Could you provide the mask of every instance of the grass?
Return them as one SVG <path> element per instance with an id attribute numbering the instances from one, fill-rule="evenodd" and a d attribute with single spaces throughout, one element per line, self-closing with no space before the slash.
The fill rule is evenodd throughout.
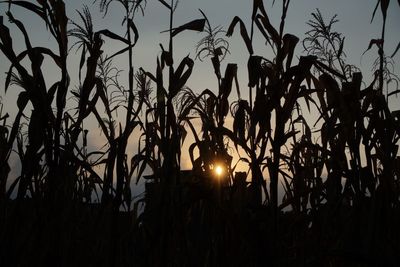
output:
<path id="1" fill-rule="evenodd" d="M 159 1 L 169 15 L 168 45 L 161 45 L 155 73 L 134 66 L 133 50 L 140 35 L 133 20 L 138 12 L 144 13 L 146 1 L 120 1 L 95 1 L 106 16 L 113 2 L 123 5 L 124 37 L 105 29 L 95 32 L 89 6 L 78 12 L 80 21 L 68 22 L 64 1 L 10 1 L 6 16 L 23 35 L 26 49 L 18 55 L 14 50 L 10 31 L 4 22 L 0 23 L 0 49 L 10 63 L 5 88 L 13 84 L 22 89 L 17 101 L 18 112 L 13 119 L 0 108 L 0 260 L 7 266 L 57 265 L 176 266 L 265 266 L 395 266 L 399 260 L 400 220 L 400 169 L 398 151 L 400 132 L 400 112 L 389 109 L 388 102 L 399 90 L 389 91 L 389 84 L 398 84 L 392 61 L 385 55 L 384 42 L 388 1 L 378 1 L 383 18 L 381 39 L 371 40 L 369 49 L 376 44 L 378 52 L 373 81 L 366 86 L 357 67 L 346 63 L 345 37 L 333 29 L 338 17 L 326 21 L 319 10 L 311 14 L 310 27 L 303 42 L 304 55 L 295 60 L 299 38 L 284 31 L 290 0 L 281 1 L 281 22 L 272 26 L 262 0 L 254 0 L 251 24 L 247 25 L 238 17 L 234 17 L 226 32 L 220 26 L 212 27 L 209 18 L 200 10 L 199 18 L 179 26 L 173 25 L 178 1 Z M 174 38 L 185 31 L 198 31 L 205 35 L 197 44 L 197 59 L 210 59 L 218 85 L 217 91 L 207 90 L 197 94 L 185 85 L 192 74 L 195 61 L 188 56 L 178 61 L 174 55 Z M 56 52 L 44 47 L 33 47 L 24 23 L 11 14 L 14 5 L 27 9 L 42 19 L 58 46 Z M 239 87 L 237 65 L 222 62 L 229 51 L 229 37 L 239 32 L 248 56 L 248 98 Z M 106 141 L 102 150 L 89 151 L 85 122 L 94 117 Z M 74 91 L 69 83 L 68 52 L 73 46 L 80 54 L 79 83 Z M 44 57 L 50 57 L 61 78 L 49 87 L 45 82 L 46 74 L 42 70 Z M 189 134 L 194 141 L 188 150 L 193 169 L 185 172 L 181 170 L 182 144 Z M 253 43 L 255 33 L 261 35 L 275 57 L 269 59 L 255 53 Z M 17 153 L 22 167 L 20 176 L 8 187 L 11 153 Z M 146 179 L 146 193 L 143 199 L 134 199 L 131 190 L 132 179 Z M 112 55 L 103 55 L 102 46 L 110 39 L 121 42 L 124 48 Z M 121 55 L 128 55 L 127 77 L 113 65 L 112 59 Z M 134 132 L 139 132 L 138 152 L 132 155 L 126 146 Z M 232 153 L 246 153 L 239 159 L 248 166 L 248 172 L 237 172 Z M 307 114 L 313 109 L 318 111 L 318 120 L 313 126 Z M 231 90 L 236 90 L 239 99 L 230 104 Z M 228 115 L 233 117 L 232 128 L 225 123 Z M 125 116 L 122 124 L 116 116 L 121 112 Z M 195 120 L 201 121 L 201 133 L 195 126 Z M 280 199 L 278 182 L 285 190 Z M 141 213 L 138 206 L 144 202 L 146 208 Z M 145 170 L 151 170 L 151 176 L 144 176 Z M 95 194 L 100 203 L 93 203 Z M 26 58 L 31 64 L 22 64 Z M 219 167 L 223 172 L 214 174 Z M 127 87 L 120 81 L 124 77 Z"/>

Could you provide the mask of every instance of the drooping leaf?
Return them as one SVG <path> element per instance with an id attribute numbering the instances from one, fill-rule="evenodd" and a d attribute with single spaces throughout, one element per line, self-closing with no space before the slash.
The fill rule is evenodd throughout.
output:
<path id="1" fill-rule="evenodd" d="M 237 64 L 228 64 L 226 69 L 224 78 L 222 79 L 221 84 L 219 95 L 223 98 L 228 98 L 229 94 L 230 95 L 233 83 L 234 78 L 237 77 Z"/>
<path id="2" fill-rule="evenodd" d="M 270 131 L 271 129 L 271 124 L 270 126 L 271 120 L 271 107 L 269 107 L 269 102 L 268 104 L 267 96 L 263 93 L 258 92 L 255 99 L 253 111 L 251 117 L 251 125 L 250 130 L 252 135 L 255 131 L 258 123 L 259 129 L 256 139 L 256 143 L 260 142 Z"/>
<path id="3" fill-rule="evenodd" d="M 267 43 L 270 45 L 274 52 L 275 52 L 275 49 L 271 41 L 270 35 L 269 37 L 266 31 L 258 18 L 255 21 L 256 25 L 261 33 L 264 37 Z"/>
<path id="4" fill-rule="evenodd" d="M 169 98 L 173 98 L 185 84 L 189 78 L 191 74 L 193 69 L 194 61 L 187 56 L 181 62 L 178 67 L 173 76 L 173 81 L 171 86 L 170 87 Z M 185 68 L 186 66 L 186 71 L 184 72 Z"/>
<path id="5" fill-rule="evenodd" d="M 220 61 L 218 57 L 219 56 L 215 56 L 211 58 L 212 64 L 213 64 L 214 72 L 219 80 L 220 79 L 221 79 L 220 65 Z"/>
<path id="6" fill-rule="evenodd" d="M 134 35 L 134 39 L 133 46 L 136 45 L 137 42 L 139 38 L 139 34 L 136 26 L 132 19 L 129 18 L 128 21 L 128 25 L 133 32 L 135 36 Z"/>
<path id="7" fill-rule="evenodd" d="M 259 0 L 254 0 L 253 3 L 253 9 L 252 16 L 252 20 L 255 20 L 256 15 L 258 10 L 263 3 L 263 1 Z"/>
<path id="8" fill-rule="evenodd" d="M 17 100 L 17 106 L 20 111 L 22 111 L 26 106 L 29 100 L 29 96 L 27 92 L 25 91 L 24 91 L 20 93 Z"/>
<path id="9" fill-rule="evenodd" d="M 137 0 L 134 8 L 135 12 L 138 8 L 141 10 L 143 16 L 144 14 L 144 7 L 141 6 L 143 5 L 141 5 L 143 1 L 144 0 Z M 145 3 L 144 5 L 146 5 L 146 0 Z"/>
<path id="10" fill-rule="evenodd" d="M 315 67 L 321 71 L 324 72 L 328 72 L 337 77 L 343 80 L 346 80 L 346 78 L 345 76 L 334 69 L 328 66 L 322 62 L 317 60 L 314 60 L 313 62 Z"/>
<path id="11" fill-rule="evenodd" d="M 299 38 L 297 36 L 289 34 L 285 34 L 283 38 L 283 45 L 284 59 L 287 55 L 286 65 L 286 69 L 288 69 L 290 68 L 294 53 L 295 48 L 298 42 L 299 42 Z"/>
<path id="12" fill-rule="evenodd" d="M 0 39 L 2 42 L 2 47 L 5 47 L 3 48 L 8 50 L 6 51 L 2 51 L 5 52 L 3 53 L 8 52 L 8 54 L 14 54 L 13 50 L 12 49 L 12 39 L 9 30 L 10 29 L 3 24 L 3 19 L 1 19 L 0 28 Z M 3 18 L 2 15 L 1 18 Z"/>
<path id="13" fill-rule="evenodd" d="M 400 42 L 399 42 L 395 50 L 391 56 L 393 58 L 400 48 Z"/>
<path id="14" fill-rule="evenodd" d="M 394 95 L 398 96 L 396 95 L 400 93 L 400 90 L 396 90 L 391 92 L 388 94 L 388 98 L 389 97 L 393 95 Z"/>
<path id="15" fill-rule="evenodd" d="M 269 19 L 268 15 L 266 11 L 262 0 L 255 0 L 253 4 L 254 4 L 254 7 L 252 17 L 253 20 L 262 22 L 264 26 L 264 28 L 270 35 L 275 44 L 279 44 L 280 40 L 278 32 L 272 25 L 269 20 Z M 261 15 L 256 16 L 257 10 L 260 10 L 261 14 Z M 261 24 L 260 24 L 256 26 L 258 26 L 261 31 Z"/>
<path id="16" fill-rule="evenodd" d="M 155 76 L 151 73 L 150 72 L 146 72 L 143 68 L 138 69 L 141 71 L 154 82 L 157 82 L 157 80 Z"/>
<path id="17" fill-rule="evenodd" d="M 47 21 L 46 13 L 44 12 L 42 7 L 39 6 L 28 1 L 0 1 L 3 3 L 10 2 L 10 3 L 24 8 L 38 15 L 43 19 L 46 21 Z"/>
<path id="18" fill-rule="evenodd" d="M 32 48 L 31 42 L 25 27 L 23 23 L 20 21 L 14 18 L 11 12 L 7 12 L 7 14 L 9 18 L 9 20 L 17 26 L 23 35 L 24 36 L 25 46 L 26 46 L 28 51 Z"/>
<path id="19" fill-rule="evenodd" d="M 108 57 L 104 60 L 105 62 L 110 60 L 114 57 L 124 53 L 134 46 L 135 45 L 130 45 L 126 47 L 117 52 L 116 52 L 112 55 L 110 56 L 106 56 Z"/>
<path id="20" fill-rule="evenodd" d="M 234 29 L 237 23 L 241 24 L 240 25 L 240 33 L 244 42 L 245 42 L 247 49 L 251 56 L 254 52 L 253 53 L 253 48 L 246 28 L 242 20 L 237 16 L 235 16 L 230 25 L 227 31 L 226 36 L 231 37 L 234 31 Z"/>
<path id="21" fill-rule="evenodd" d="M 165 65 L 170 66 L 172 66 L 173 62 L 172 54 L 168 51 L 165 50 L 162 44 L 160 44 L 160 46 L 162 50 L 161 59 L 160 57 L 161 63 L 161 67 L 163 70 Z"/>
<path id="22" fill-rule="evenodd" d="M 249 106 L 247 101 L 245 100 L 239 100 L 237 110 L 235 114 L 234 113 L 233 131 L 236 137 L 240 140 L 244 142 L 246 141 L 245 137 L 246 115 L 249 111 Z M 234 145 L 237 147 L 237 144 Z"/>
<path id="23" fill-rule="evenodd" d="M 170 5 L 163 0 L 157 0 L 169 9 L 171 10 L 172 9 Z"/>
<path id="24" fill-rule="evenodd" d="M 298 95 L 299 98 L 304 97 L 304 99 L 305 101 L 309 112 L 311 112 L 310 109 L 310 102 L 311 102 L 316 106 L 318 106 L 316 102 L 312 96 L 311 95 L 311 94 L 316 93 L 318 93 L 318 91 L 316 88 L 315 90 L 309 89 L 305 89 L 303 86 L 302 88 Z"/>
<path id="25" fill-rule="evenodd" d="M 377 10 L 381 1 L 382 0 L 378 0 L 373 12 L 370 23 L 372 23 L 373 20 L 375 16 Z"/>
<path id="26" fill-rule="evenodd" d="M 112 32 L 107 29 L 103 30 L 101 30 L 96 33 L 104 35 L 112 39 L 121 41 L 130 46 L 129 41 L 122 37 Z"/>
<path id="27" fill-rule="evenodd" d="M 256 21 L 259 21 L 259 23 L 257 23 L 258 28 L 261 29 L 262 29 L 261 25 L 267 31 L 275 45 L 278 46 L 280 43 L 280 39 L 278 31 L 273 27 L 269 20 L 268 16 L 263 16 L 259 14 L 256 18 Z"/>
<path id="28" fill-rule="evenodd" d="M 7 91 L 11 83 L 11 78 L 12 80 L 13 73 L 12 71 L 8 71 L 6 76 L 5 83 L 5 93 L 7 93 Z"/>
<path id="29" fill-rule="evenodd" d="M 293 137 L 301 131 L 291 130 L 293 131 L 290 131 L 286 133 L 285 134 L 282 141 L 282 146 L 289 138 Z"/>
<path id="30" fill-rule="evenodd" d="M 200 32 L 204 30 L 204 28 L 206 20 L 204 19 L 197 19 L 192 21 L 178 27 L 172 29 L 172 37 L 176 36 L 178 34 L 183 31 L 188 30 L 196 31 Z"/>
<path id="31" fill-rule="evenodd" d="M 180 142 L 181 147 L 183 145 L 185 140 L 187 136 L 187 131 L 183 125 L 180 125 L 179 127 L 180 137 L 181 143 Z"/>
<path id="32" fill-rule="evenodd" d="M 329 75 L 325 73 L 319 77 L 319 81 L 322 86 L 326 89 L 327 97 L 327 109 L 331 109 L 339 105 L 340 89 L 335 79 L 333 78 Z"/>
<path id="33" fill-rule="evenodd" d="M 248 62 L 247 66 L 248 68 L 248 73 L 249 81 L 248 85 L 249 87 L 253 87 L 257 85 L 257 84 L 261 78 L 263 72 L 262 63 L 263 58 L 259 56 L 250 56 Z"/>
<path id="34" fill-rule="evenodd" d="M 364 51 L 362 55 L 363 55 L 372 48 L 373 45 L 376 45 L 380 50 L 383 44 L 382 39 L 371 39 L 367 49 Z"/>

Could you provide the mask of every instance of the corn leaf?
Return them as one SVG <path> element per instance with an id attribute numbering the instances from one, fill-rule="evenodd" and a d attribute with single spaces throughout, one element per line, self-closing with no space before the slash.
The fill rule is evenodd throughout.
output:
<path id="1" fill-rule="evenodd" d="M 135 36 L 134 39 L 133 46 L 136 45 L 137 42 L 139 38 L 139 34 L 136 26 L 132 19 L 128 19 L 128 24 L 130 28 L 133 32 Z"/>
<path id="2" fill-rule="evenodd" d="M 43 19 L 46 21 L 47 21 L 46 13 L 44 12 L 43 7 L 41 7 L 37 5 L 27 1 L 1 1 L 1 3 L 10 3 L 21 7 L 33 12 L 34 13 L 38 15 Z"/>
<path id="3" fill-rule="evenodd" d="M 107 29 L 103 30 L 101 30 L 96 33 L 104 35 L 112 39 L 117 40 L 118 40 L 125 43 L 125 44 L 130 45 L 129 42 L 129 41 L 122 37 L 112 32 Z"/>
<path id="4" fill-rule="evenodd" d="M 81 81 L 81 75 L 82 69 L 84 65 L 86 56 L 86 46 L 84 43 L 83 46 L 80 59 L 79 68 L 79 81 Z"/>
<path id="5" fill-rule="evenodd" d="M 239 100 L 238 107 L 236 113 L 234 114 L 233 131 L 234 135 L 240 140 L 244 143 L 246 139 L 245 136 L 246 117 L 246 113 L 250 112 L 249 111 L 249 106 L 247 101 L 245 100 Z M 235 145 L 237 149 L 237 144 L 235 144 Z"/>
<path id="6" fill-rule="evenodd" d="M 248 62 L 247 66 L 248 68 L 248 73 L 249 81 L 248 85 L 249 87 L 253 87 L 257 85 L 263 74 L 262 62 L 263 58 L 259 56 L 250 56 Z"/>
<path id="7" fill-rule="evenodd" d="M 173 81 L 171 86 L 170 87 L 169 98 L 173 98 L 185 84 L 189 78 L 191 74 L 193 69 L 194 61 L 187 56 L 181 62 L 178 67 L 173 76 Z M 186 66 L 186 71 L 184 72 L 185 68 Z"/>
<path id="8" fill-rule="evenodd" d="M 391 56 L 393 58 L 400 48 L 400 42 L 399 42 L 395 50 Z"/>
<path id="9" fill-rule="evenodd" d="M 278 32 L 272 25 L 270 22 L 266 11 L 262 0 L 255 0 L 254 3 L 254 7 L 252 17 L 253 20 L 257 21 L 261 20 L 265 28 L 265 30 L 267 30 L 275 44 L 279 44 L 280 40 L 280 38 Z M 255 9 L 261 10 L 260 11 L 262 15 L 254 16 L 256 15 L 256 11 Z M 261 31 L 262 27 L 258 25 L 257 25 Z"/>
<path id="10" fill-rule="evenodd" d="M 20 93 L 17 100 L 17 106 L 20 111 L 24 109 L 26 106 L 29 100 L 29 96 L 27 92 L 25 91 L 24 91 Z"/>
<path id="11" fill-rule="evenodd" d="M 242 20 L 237 16 L 235 16 L 230 25 L 227 31 L 226 36 L 231 37 L 234 31 L 234 29 L 237 23 L 241 24 L 240 25 L 240 33 L 244 42 L 245 42 L 247 49 L 251 56 L 254 53 L 250 38 L 249 37 L 247 30 Z"/>
<path id="12" fill-rule="evenodd" d="M 381 48 L 383 44 L 383 43 L 382 39 L 371 39 L 367 49 L 364 51 L 362 55 L 363 55 L 372 48 L 373 45 L 375 45 L 379 48 Z"/>
<path id="13" fill-rule="evenodd" d="M 284 45 L 283 43 L 284 59 L 287 55 L 286 65 L 286 69 L 288 69 L 290 68 L 294 53 L 295 48 L 298 42 L 299 42 L 299 38 L 294 35 L 289 34 L 285 34 L 283 38 Z"/>
<path id="14" fill-rule="evenodd" d="M 373 12 L 370 23 L 372 23 L 373 20 L 375 16 L 377 10 L 381 1 L 382 0 L 378 0 Z"/>
<path id="15" fill-rule="evenodd" d="M 331 68 L 320 61 L 316 60 L 314 62 L 314 66 L 318 69 L 322 71 L 326 71 L 343 80 L 346 80 L 346 77 L 342 74 L 335 70 L 336 69 Z"/>
<path id="16" fill-rule="evenodd" d="M 381 11 L 383 15 L 384 20 L 386 20 L 388 7 L 389 7 L 390 0 L 380 0 L 381 4 Z"/>
<path id="17" fill-rule="evenodd" d="M 15 54 L 14 53 L 12 49 L 12 40 L 8 27 L 6 27 L 3 23 L 3 19 L 1 19 L 0 26 L 0 40 L 2 41 L 1 46 L 3 52 L 7 55 Z M 2 15 L 1 18 L 3 18 Z"/>
<path id="18" fill-rule="evenodd" d="M 170 5 L 163 0 L 157 0 L 169 9 L 171 10 L 172 9 Z"/>
<path id="19" fill-rule="evenodd" d="M 178 27 L 172 29 L 172 37 L 176 36 L 178 34 L 183 31 L 188 30 L 196 31 L 200 32 L 204 30 L 204 28 L 206 20 L 204 19 L 197 19 L 192 21 Z"/>

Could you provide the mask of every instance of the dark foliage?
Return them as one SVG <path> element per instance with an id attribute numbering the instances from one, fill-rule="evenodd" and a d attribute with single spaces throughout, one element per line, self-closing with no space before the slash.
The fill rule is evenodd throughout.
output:
<path id="1" fill-rule="evenodd" d="M 385 27 L 389 0 L 378 0 L 372 19 L 380 5 L 383 18 L 381 39 L 372 39 L 367 51 L 375 45 L 378 49 L 378 58 L 374 65 L 374 78 L 371 84 L 364 85 L 362 75 L 357 68 L 346 63 L 344 37 L 334 30 L 337 16 L 326 22 L 319 10 L 313 13 L 303 44 L 306 54 L 296 59 L 297 36 L 285 32 L 285 22 L 290 0 L 282 0 L 281 20 L 277 28 L 270 21 L 262 0 L 254 0 L 250 28 L 238 17 L 234 17 L 225 35 L 230 38 L 238 29 L 248 53 L 248 98 L 242 98 L 236 64 L 222 64 L 226 54 L 231 52 L 222 27 L 212 27 L 206 15 L 200 10 L 202 17 L 174 28 L 174 18 L 178 1 L 158 1 L 170 14 L 168 46 L 160 44 L 161 52 L 156 62 L 156 72 L 152 73 L 141 68 L 135 73 L 133 51 L 140 35 L 133 21 L 138 11 L 144 12 L 146 1 L 136 0 L 97 1 L 106 16 L 114 1 L 123 5 L 123 37 L 105 28 L 96 32 L 88 6 L 77 12 L 81 21 L 68 23 L 64 0 L 43 0 L 36 3 L 28 1 L 2 1 L 0 5 L 8 4 L 7 18 L 23 35 L 25 50 L 16 55 L 10 29 L 0 20 L 0 49 L 11 65 L 5 81 L 5 91 L 13 84 L 21 89 L 16 105 L 18 110 L 12 122 L 0 102 L 0 266 L 7 266 L 267 266 L 396 266 L 400 261 L 400 160 L 398 149 L 400 134 L 400 111 L 389 109 L 388 101 L 398 90 L 389 91 L 389 84 L 398 83 L 393 61 L 384 54 Z M 206 35 L 197 44 L 197 58 L 204 60 L 210 57 L 218 87 L 213 90 L 207 89 L 197 95 L 186 84 L 193 72 L 195 61 L 188 56 L 178 61 L 174 55 L 174 37 L 187 31 L 198 31 Z M 12 15 L 14 5 L 27 9 L 41 18 L 57 44 L 57 52 L 45 47 L 33 47 L 24 23 Z M 70 48 L 75 46 L 80 53 L 79 84 L 75 90 L 71 89 L 67 64 Z M 88 145 L 89 132 L 83 124 L 94 117 L 106 142 L 102 149 L 91 151 Z M 252 44 L 257 29 L 274 56 L 272 60 L 259 55 Z M 46 56 L 59 72 L 59 80 L 49 87 L 42 67 Z M 193 138 L 188 152 L 193 170 L 181 171 L 182 146 L 188 135 Z M 122 55 L 128 56 L 126 87 L 120 81 L 122 72 L 113 65 L 112 58 Z M 22 166 L 19 177 L 10 182 L 10 157 L 15 152 Z M 121 42 L 125 48 L 104 56 L 102 48 L 108 39 Z M 131 195 L 132 182 L 145 182 L 145 194 L 137 197 Z M 137 136 L 138 152 L 127 151 L 131 136 Z M 312 127 L 306 113 L 317 112 L 319 117 Z M 235 171 L 239 162 L 247 164 L 248 172 Z M 238 99 L 230 104 L 232 89 L 236 90 Z M 230 115 L 234 118 L 232 128 L 225 122 Z M 241 156 L 235 163 L 233 153 Z M 279 182 L 285 192 L 280 195 Z"/>

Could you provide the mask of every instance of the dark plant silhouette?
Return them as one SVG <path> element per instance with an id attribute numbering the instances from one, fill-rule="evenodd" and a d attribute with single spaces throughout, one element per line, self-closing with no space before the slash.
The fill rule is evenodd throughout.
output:
<path id="1" fill-rule="evenodd" d="M 345 38 L 334 29 L 338 16 L 325 20 L 319 9 L 311 14 L 303 46 L 305 55 L 297 57 L 296 48 L 300 38 L 287 32 L 285 26 L 290 0 L 280 1 L 281 11 L 279 25 L 273 25 L 262 0 L 254 0 L 249 26 L 236 15 L 225 32 L 222 26 L 212 27 L 209 18 L 200 10 L 199 18 L 178 26 L 174 25 L 178 1 L 158 1 L 169 15 L 168 30 L 162 33 L 169 36 L 167 44 L 160 44 L 160 55 L 154 58 L 156 65 L 155 74 L 134 65 L 133 51 L 139 38 L 139 31 L 134 22 L 138 12 L 144 15 L 146 1 L 121 0 L 95 1 L 105 17 L 114 3 L 123 6 L 123 36 L 106 29 L 96 29 L 88 6 L 77 12 L 79 21 L 69 21 L 62 0 L 42 1 L 2 1 L 8 21 L 22 34 L 25 48 L 18 55 L 13 47 L 12 30 L 0 19 L 0 50 L 10 63 L 5 82 L 5 91 L 17 86 L 21 91 L 16 102 L 17 112 L 13 118 L 2 108 L 5 97 L 0 100 L 0 262 L 7 266 L 64 265 L 217 266 L 365 266 L 369 265 L 395 266 L 399 260 L 400 220 L 400 161 L 398 149 L 400 134 L 400 112 L 391 109 L 387 102 L 399 92 L 394 60 L 385 54 L 384 44 L 387 13 L 390 1 L 378 0 L 372 19 L 380 6 L 383 19 L 381 38 L 371 40 L 366 52 L 374 46 L 378 47 L 378 58 L 373 64 L 373 81 L 366 86 L 358 68 L 346 62 Z M 175 36 L 202 32 L 196 47 L 196 60 L 210 59 L 216 80 L 216 88 L 208 88 L 197 94 L 186 85 L 193 73 L 195 61 L 188 56 L 178 60 L 174 52 Z M 54 49 L 33 46 L 27 24 L 12 15 L 14 6 L 28 10 L 42 19 L 57 45 Z M 238 64 L 224 62 L 230 51 L 228 36 L 241 34 L 247 54 L 248 95 L 239 87 Z M 78 83 L 73 90 L 67 65 L 71 51 L 79 53 Z M 255 34 L 260 34 L 274 58 L 267 58 L 254 49 Z M 44 70 L 44 58 L 59 72 L 58 80 L 49 87 Z M 190 170 L 181 170 L 182 143 L 189 141 Z M 122 43 L 124 48 L 107 56 L 103 51 L 104 45 L 111 39 Z M 11 157 L 14 153 L 22 167 L 17 179 L 10 179 Z M 90 136 L 95 131 L 102 133 L 104 145 L 96 149 L 90 145 Z M 122 69 L 115 67 L 113 58 L 127 55 L 128 65 Z M 132 193 L 133 183 L 145 183 L 145 193 L 135 197 Z M 99 126 L 98 130 L 86 128 L 87 122 L 94 119 Z M 128 147 L 131 138 L 137 139 L 137 150 L 131 151 Z M 239 162 L 247 164 L 247 172 L 236 171 Z M 226 121 L 230 115 L 234 119 L 231 127 Z M 232 89 L 236 90 L 237 98 L 232 102 Z"/>

